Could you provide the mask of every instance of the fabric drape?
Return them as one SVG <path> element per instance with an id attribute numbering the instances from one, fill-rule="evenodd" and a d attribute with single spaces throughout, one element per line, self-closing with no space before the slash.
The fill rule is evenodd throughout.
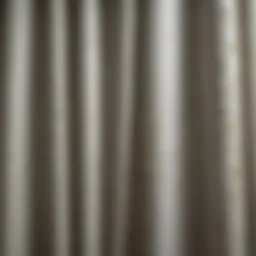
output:
<path id="1" fill-rule="evenodd" d="M 255 79 L 255 19 L 256 3 L 252 0 L 221 0 L 217 1 L 163 0 L 2 0 L 0 7 L 0 255 L 9 256 L 180 256 L 187 255 L 251 256 L 256 254 L 255 197 Z"/>

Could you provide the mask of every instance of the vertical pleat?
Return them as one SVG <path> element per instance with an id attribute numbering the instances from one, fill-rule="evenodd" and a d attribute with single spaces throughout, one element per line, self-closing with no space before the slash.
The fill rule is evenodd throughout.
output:
<path id="1" fill-rule="evenodd" d="M 102 97 L 101 76 L 101 63 L 100 59 L 101 55 L 101 18 L 100 5 L 98 1 L 86 0 L 82 2 L 81 11 L 81 20 L 82 24 L 81 31 L 82 35 L 81 46 L 81 52 L 82 56 L 81 65 L 81 73 L 82 85 L 81 100 L 83 107 L 82 112 L 83 124 L 83 132 L 82 137 L 83 145 L 82 149 L 83 153 L 83 206 L 83 254 L 90 256 L 101 256 L 101 230 L 102 226 L 101 217 L 101 204 L 102 206 L 101 193 L 102 158 L 101 149 L 102 145 L 101 128 L 102 123 L 101 109 Z"/>
<path id="2" fill-rule="evenodd" d="M 129 199 L 130 184 L 131 152 L 132 145 L 131 143 L 133 127 L 134 107 L 135 88 L 134 84 L 135 78 L 134 78 L 136 62 L 135 61 L 135 45 L 136 41 L 135 37 L 136 33 L 136 8 L 135 1 L 122 1 L 121 10 L 122 17 L 121 34 L 121 42 L 120 57 L 121 59 L 120 82 L 119 86 L 121 87 L 120 91 L 118 108 L 119 110 L 117 119 L 118 121 L 117 137 L 116 172 L 114 188 L 114 211 L 112 215 L 114 228 L 113 229 L 113 250 L 111 255 L 116 256 L 120 255 L 121 256 L 125 255 L 125 251 L 127 242 Z"/>
<path id="3" fill-rule="evenodd" d="M 168 0 L 147 1 L 129 0 L 3 0 L 0 4 L 0 255 L 11 256 L 172 256 L 194 255 L 203 256 L 252 256 L 255 251 L 255 165 L 255 70 L 256 62 L 255 19 L 256 5 L 253 0 L 190 1 Z"/>
<path id="4" fill-rule="evenodd" d="M 5 112 L 6 106 L 6 87 L 7 89 L 6 82 L 6 56 L 7 58 L 6 49 L 7 43 L 6 36 L 7 32 L 6 25 L 7 20 L 6 17 L 6 10 L 7 2 L 3 0 L 0 5 L 1 6 L 0 17 L 0 42 L 1 40 L 0 47 L 0 230 L 1 228 L 0 235 L 0 255 L 4 255 L 4 242 L 5 236 L 4 232 L 5 228 L 5 215 L 5 191 L 6 186 L 5 177 L 6 173 L 5 172 L 5 149 L 6 135 L 5 133 L 6 129 L 5 122 L 6 110 Z"/>
<path id="5" fill-rule="evenodd" d="M 31 157 L 29 148 L 30 134 L 31 83 L 30 78 L 31 50 L 31 33 L 33 21 L 32 16 L 33 11 L 31 1 L 23 0 L 25 1 L 9 1 L 8 10 L 8 57 L 7 68 L 6 121 L 6 170 L 6 194 L 5 217 L 5 237 L 6 241 L 5 252 L 6 256 L 14 256 L 18 255 L 25 256 L 28 254 L 28 248 L 30 241 L 29 231 L 30 221 L 30 215 L 29 211 L 31 207 L 29 184 L 29 161 Z"/>
<path id="6" fill-rule="evenodd" d="M 227 197 L 226 206 L 228 216 L 227 220 L 228 236 L 228 251 L 229 255 L 247 255 L 248 248 L 246 244 L 247 239 L 246 210 L 245 187 L 245 169 L 243 153 L 244 147 L 242 112 L 242 100 L 241 95 L 242 91 L 241 70 L 241 38 L 239 32 L 239 16 L 238 1 L 224 1 L 219 4 L 220 32 L 220 64 L 222 68 L 221 77 L 221 82 L 222 102 L 221 106 L 223 113 L 223 142 L 224 166 Z"/>
<path id="7" fill-rule="evenodd" d="M 186 240 L 186 254 L 197 255 L 207 255 L 206 244 L 207 236 L 203 235 L 207 232 L 207 226 L 205 223 L 205 202 L 206 194 L 204 190 L 205 173 L 201 156 L 203 151 L 202 148 L 202 144 L 201 111 L 202 113 L 200 88 L 202 83 L 200 79 L 201 69 L 204 65 L 200 65 L 200 51 L 203 43 L 200 37 L 202 29 L 201 26 L 206 23 L 201 21 L 203 13 L 204 15 L 206 13 L 202 11 L 202 2 L 197 1 L 194 6 L 193 2 L 188 1 L 186 7 L 186 30 L 185 37 L 186 47 L 185 58 L 187 59 L 186 63 L 185 78 L 186 80 L 184 88 L 185 110 L 184 115 L 186 134 L 185 148 L 186 154 L 185 153 L 186 160 L 184 164 L 186 165 L 185 180 L 185 185 L 186 199 L 184 204 L 185 206 L 186 220 L 185 224 Z"/>
<path id="8" fill-rule="evenodd" d="M 30 255 L 54 255 L 54 235 L 55 231 L 54 218 L 55 207 L 54 200 L 54 179 L 55 173 L 54 160 L 53 121 L 54 112 L 53 109 L 53 91 L 54 85 L 52 79 L 51 41 L 51 1 L 43 1 L 39 0 L 34 2 L 34 14 L 33 49 L 33 63 L 31 69 L 32 78 L 31 109 L 31 131 L 30 135 L 31 141 L 31 170 L 30 174 L 31 190 L 31 196 L 32 200 L 31 209 L 32 215 L 30 220 L 31 226 L 31 248 Z"/>
<path id="9" fill-rule="evenodd" d="M 149 42 L 150 28 L 150 15 L 151 3 L 144 1 L 136 1 L 136 12 L 137 16 L 136 25 L 135 64 L 134 83 L 136 87 L 134 101 L 134 122 L 131 141 L 132 145 L 132 156 L 130 174 L 130 186 L 129 213 L 128 227 L 127 248 L 127 255 L 141 256 L 152 255 L 152 233 L 153 201 L 151 198 L 153 194 L 151 189 L 152 179 L 151 163 L 150 160 L 152 155 L 151 152 L 152 145 L 154 144 L 153 137 L 153 133 L 152 112 L 150 108 L 150 79 L 148 75 L 150 74 L 149 67 L 149 58 L 150 50 L 148 42 Z"/>
<path id="10" fill-rule="evenodd" d="M 181 193 L 180 187 L 181 163 L 181 146 L 182 130 L 181 122 L 182 92 L 180 71 L 181 65 L 181 35 L 182 29 L 181 14 L 181 4 L 179 1 L 167 0 L 161 0 L 152 4 L 151 11 L 151 16 L 150 57 L 150 83 L 148 88 L 151 92 L 150 103 L 150 109 L 152 113 L 154 143 L 152 149 L 150 162 L 152 163 L 153 181 L 152 187 L 153 193 L 152 197 L 154 207 L 153 232 L 153 255 L 180 255 L 179 249 L 181 226 L 179 226 L 180 220 L 180 212 L 179 204 Z"/>
<path id="11" fill-rule="evenodd" d="M 81 52 L 79 39 L 81 38 L 80 29 L 82 25 L 80 21 L 80 10 L 81 8 L 79 0 L 74 0 L 70 1 L 67 1 L 67 5 L 68 33 L 69 37 L 67 41 L 68 67 L 68 80 L 69 86 L 68 90 L 69 106 L 69 144 L 70 170 L 69 174 L 70 180 L 70 193 L 69 198 L 70 202 L 70 236 L 71 250 L 70 254 L 80 256 L 82 248 L 83 241 L 81 237 L 82 231 L 82 226 L 81 224 L 84 217 L 82 211 L 82 184 L 83 186 L 82 177 L 82 146 L 81 135 L 83 131 L 82 125 L 83 121 L 81 117 L 82 105 L 80 100 L 81 98 L 81 91 L 82 85 L 80 77 Z"/>
<path id="12" fill-rule="evenodd" d="M 223 181 L 222 140 L 221 136 L 222 130 L 222 119 L 220 113 L 220 107 L 222 96 L 219 86 L 219 62 L 218 58 L 219 50 L 219 31 L 216 3 L 212 1 L 198 1 L 195 6 L 190 5 L 186 6 L 189 13 L 187 17 L 187 33 L 185 41 L 188 47 L 186 57 L 190 60 L 186 62 L 187 69 L 186 76 L 186 84 L 184 91 L 184 101 L 186 106 L 184 114 L 186 121 L 184 128 L 187 132 L 185 138 L 185 161 L 186 169 L 185 173 L 186 179 L 185 188 L 183 189 L 186 193 L 185 208 L 187 219 L 185 226 L 187 243 L 186 248 L 187 253 L 202 255 L 226 255 L 226 212 L 225 185 Z"/>
<path id="13" fill-rule="evenodd" d="M 70 177 L 69 172 L 69 162 L 68 117 L 68 82 L 67 49 L 67 42 L 68 38 L 67 33 L 67 20 L 66 1 L 61 0 L 52 1 L 51 9 L 52 42 L 51 40 L 52 47 L 51 56 L 53 85 L 52 85 L 53 115 L 53 131 L 52 140 L 54 141 L 53 146 L 54 184 L 54 208 L 52 209 L 54 212 L 54 233 L 54 255 L 59 256 L 69 256 L 70 247 L 70 241 L 69 237 L 70 233 L 69 216 L 70 209 L 69 186 L 69 181 Z"/>
<path id="14" fill-rule="evenodd" d="M 255 109 L 256 78 L 255 74 L 256 62 L 256 47 L 255 49 L 256 41 L 256 21 L 255 17 L 256 9 L 256 2 L 249 0 L 244 2 L 243 9 L 243 17 L 242 36 L 244 39 L 243 43 L 244 47 L 244 57 L 243 61 L 244 73 L 244 87 L 246 91 L 244 94 L 245 95 L 243 104 L 247 107 L 244 112 L 244 116 L 247 117 L 247 129 L 245 132 L 247 140 L 248 150 L 245 152 L 247 157 L 248 162 L 247 167 L 247 182 L 246 186 L 248 193 L 248 217 L 247 221 L 248 227 L 248 242 L 246 245 L 251 247 L 247 254 L 256 254 L 256 246 L 255 242 L 256 234 L 256 221 L 255 217 L 256 211 L 256 207 L 255 203 L 256 193 L 255 187 L 256 175 L 255 170 L 256 166 L 255 155 L 256 151 L 255 130 L 256 126 Z"/>
<path id="15" fill-rule="evenodd" d="M 102 51 L 101 59 L 102 63 L 102 115 L 102 173 L 101 177 L 102 183 L 102 210 L 101 214 L 102 222 L 102 252 L 106 255 L 111 255 L 113 226 L 115 222 L 114 213 L 114 199 L 115 193 L 114 188 L 115 180 L 112 178 L 117 176 L 116 163 L 118 151 L 117 145 L 118 141 L 118 119 L 120 115 L 120 105 L 119 105 L 121 86 L 120 87 L 121 80 L 120 76 L 121 64 L 121 58 L 120 56 L 122 52 L 121 45 L 122 22 L 121 5 L 121 1 L 113 0 L 108 0 L 106 1 L 99 1 L 101 8 L 101 17 L 102 25 L 101 29 Z"/>

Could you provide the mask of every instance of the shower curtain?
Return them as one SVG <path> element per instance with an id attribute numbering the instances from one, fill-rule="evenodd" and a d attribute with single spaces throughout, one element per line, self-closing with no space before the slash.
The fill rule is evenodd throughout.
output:
<path id="1" fill-rule="evenodd" d="M 256 146 L 255 100 L 256 34 L 256 2 L 252 0 L 194 0 L 1 0 L 0 5 L 0 228 L 0 255 L 7 256 L 211 256 L 256 256 L 255 160 Z"/>

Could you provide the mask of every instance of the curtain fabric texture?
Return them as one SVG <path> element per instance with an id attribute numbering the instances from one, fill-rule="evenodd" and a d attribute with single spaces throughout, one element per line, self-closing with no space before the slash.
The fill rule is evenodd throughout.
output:
<path id="1" fill-rule="evenodd" d="M 221 0 L 217 1 L 161 0 L 149 1 L 123 0 L 2 0 L 0 7 L 0 256 L 186 256 L 248 256 L 256 255 L 255 160 L 256 147 L 255 136 L 255 86 L 256 48 L 255 44 L 256 22 L 255 18 L 256 4 L 254 0 Z"/>

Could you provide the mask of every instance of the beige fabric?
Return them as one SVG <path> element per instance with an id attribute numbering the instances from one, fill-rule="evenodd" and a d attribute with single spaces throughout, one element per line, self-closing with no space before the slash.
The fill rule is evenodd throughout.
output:
<path id="1" fill-rule="evenodd" d="M 184 1 L 176 0 L 2 0 L 0 4 L 0 203 L 0 256 L 143 256 L 246 256 L 256 255 L 255 240 L 255 126 L 254 108 L 255 58 L 255 5 L 253 0 Z"/>

